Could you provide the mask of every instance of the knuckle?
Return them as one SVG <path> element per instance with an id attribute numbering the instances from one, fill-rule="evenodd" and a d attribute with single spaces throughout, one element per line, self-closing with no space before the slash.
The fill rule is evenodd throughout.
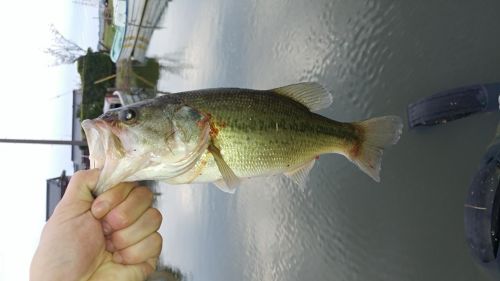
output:
<path id="1" fill-rule="evenodd" d="M 81 170 L 77 171 L 73 174 L 72 179 L 74 178 L 76 180 L 88 179 L 89 177 L 93 177 L 97 175 L 95 174 L 100 172 L 95 169 L 91 169 L 93 170 Z"/>
<path id="2" fill-rule="evenodd" d="M 112 219 L 110 219 L 110 224 L 115 227 L 113 228 L 119 229 L 123 228 L 129 225 L 130 223 L 130 219 L 127 214 L 124 211 L 116 209 L 111 212 Z"/>
<path id="3" fill-rule="evenodd" d="M 150 220 L 156 225 L 161 225 L 163 218 L 162 214 L 161 213 L 158 209 L 154 208 L 150 208 L 149 211 Z"/>
<path id="4" fill-rule="evenodd" d="M 149 264 L 150 263 L 146 263 L 142 266 L 141 267 L 142 274 L 141 279 L 143 275 L 144 276 L 149 276 L 156 268 L 156 266 L 154 266 L 154 267 Z M 165 280 L 167 280 L 166 278 Z"/>
<path id="5" fill-rule="evenodd" d="M 139 197 L 144 199 L 145 200 L 151 201 L 153 197 L 153 195 L 150 189 L 146 187 L 142 186 L 140 186 L 135 188 L 135 192 Z"/>
<path id="6" fill-rule="evenodd" d="M 85 170 L 79 170 L 75 172 L 73 176 L 74 177 L 79 177 L 83 176 L 86 172 Z"/>
<path id="7" fill-rule="evenodd" d="M 155 232 L 152 237 L 153 241 L 154 248 L 153 255 L 155 257 L 160 255 L 161 253 L 162 248 L 163 240 L 162 236 L 157 232 Z"/>
<path id="8" fill-rule="evenodd" d="M 114 203 L 115 205 L 120 203 L 123 202 L 126 196 L 124 188 L 116 187 L 109 190 L 107 196 L 108 196 L 110 201 Z"/>
<path id="9" fill-rule="evenodd" d="M 132 183 L 124 182 L 126 183 L 120 183 L 111 188 L 104 192 L 101 196 L 105 197 L 106 198 L 115 205 L 116 205 L 122 202 L 126 199 L 133 187 Z"/>
<path id="10" fill-rule="evenodd" d="M 127 249 L 120 251 L 120 254 L 125 261 L 125 262 L 130 263 L 136 263 L 142 260 L 141 253 L 139 252 Z"/>
<path id="11" fill-rule="evenodd" d="M 152 244 L 161 250 L 162 242 L 163 244 L 163 239 L 161 235 L 157 232 L 156 232 L 151 235 Z"/>
<path id="12" fill-rule="evenodd" d="M 159 264 L 158 260 L 160 259 L 157 257 L 153 257 L 148 259 L 147 258 L 146 262 L 153 270 L 157 270 L 155 269 L 157 268 Z"/>
<path id="13" fill-rule="evenodd" d="M 143 245 L 141 247 L 137 247 L 131 246 L 133 247 L 126 248 L 120 251 L 120 255 L 123 257 L 126 262 L 130 263 L 134 263 L 141 262 L 151 257 L 156 257 L 160 255 L 162 246 L 163 239 L 159 233 L 155 232 L 148 237 L 146 241 L 138 242 Z"/>
<path id="14" fill-rule="evenodd" d="M 117 203 L 121 202 L 127 197 L 128 191 L 127 185 L 121 184 L 115 186 L 114 187 L 107 191 L 107 196 L 109 196 L 111 200 L 112 200 Z"/>
<path id="15" fill-rule="evenodd" d="M 116 249 L 122 249 L 126 247 L 127 245 L 126 237 L 124 237 L 120 232 L 116 232 L 112 234 L 111 238 L 112 242 Z"/>
<path id="16" fill-rule="evenodd" d="M 86 177 L 89 172 L 85 170 L 80 170 L 76 172 L 75 172 L 72 177 L 73 178 L 78 181 L 81 180 Z"/>

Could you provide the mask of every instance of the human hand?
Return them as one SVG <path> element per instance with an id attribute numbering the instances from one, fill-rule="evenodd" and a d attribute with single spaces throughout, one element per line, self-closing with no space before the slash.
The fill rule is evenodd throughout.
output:
<path id="1" fill-rule="evenodd" d="M 92 191 L 95 187 L 99 176 L 99 169 L 76 172 L 71 179 L 64 196 L 57 206 L 42 233 L 38 248 L 32 260 L 30 271 L 30 280 L 144 280 L 156 268 L 156 262 L 161 250 L 162 238 L 158 232 L 162 219 L 160 212 L 152 207 L 152 192 L 145 187 L 135 187 L 134 183 L 122 183 L 100 195 L 95 200 L 92 195 Z"/>

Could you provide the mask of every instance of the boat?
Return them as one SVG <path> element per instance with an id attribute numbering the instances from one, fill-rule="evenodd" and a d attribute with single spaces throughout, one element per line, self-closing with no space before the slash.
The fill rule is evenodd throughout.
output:
<path id="1" fill-rule="evenodd" d="M 113 3 L 113 24 L 115 28 L 115 32 L 112 45 L 110 52 L 110 57 L 112 61 L 116 63 L 120 56 L 122 49 L 124 38 L 126 32 L 127 12 L 127 2 L 129 1 L 123 0 L 114 0 Z"/>
<path id="2" fill-rule="evenodd" d="M 116 15 L 115 28 L 115 34 L 110 53 L 111 60 L 115 63 L 123 59 L 144 62 L 147 49 L 154 30 L 158 28 L 158 25 L 167 6 L 170 0 L 116 0 L 113 4 L 115 8 L 114 11 L 114 21 Z"/>

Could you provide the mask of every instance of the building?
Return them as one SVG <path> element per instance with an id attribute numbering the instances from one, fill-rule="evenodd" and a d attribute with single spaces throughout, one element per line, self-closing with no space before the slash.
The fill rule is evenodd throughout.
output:
<path id="1" fill-rule="evenodd" d="M 46 220 L 48 220 L 55 208 L 55 207 L 63 196 L 70 179 L 70 176 L 66 176 L 66 171 L 62 171 L 62 174 L 58 177 L 47 179 L 46 184 Z M 75 142 L 81 142 L 83 138 L 82 130 L 80 124 L 81 123 L 78 112 L 82 101 L 82 90 L 80 89 L 73 90 L 72 117 L 72 137 L 71 141 Z M 73 163 L 73 167 L 75 172 L 79 170 L 88 169 L 90 166 L 88 155 L 89 154 L 87 145 L 78 145 L 72 144 L 71 153 L 71 159 Z"/>
<path id="2" fill-rule="evenodd" d="M 52 214 L 56 206 L 59 202 L 65 192 L 70 179 L 70 177 L 66 176 L 66 171 L 63 170 L 61 175 L 55 178 L 47 179 L 46 186 L 46 220 L 48 220 Z"/>
<path id="3" fill-rule="evenodd" d="M 73 90 L 73 94 L 72 127 L 72 141 L 80 141 L 84 139 L 81 127 L 81 122 L 79 114 L 79 109 L 82 102 L 82 96 L 83 92 L 81 88 Z M 88 169 L 90 166 L 89 158 L 88 157 L 89 153 L 87 145 L 78 146 L 73 144 L 71 154 L 71 158 L 74 167 L 74 171 Z"/>

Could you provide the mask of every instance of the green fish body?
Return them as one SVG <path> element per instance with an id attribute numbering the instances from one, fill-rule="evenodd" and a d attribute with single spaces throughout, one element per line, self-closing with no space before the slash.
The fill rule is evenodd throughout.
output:
<path id="1" fill-rule="evenodd" d="M 177 148 L 179 143 L 190 144 L 189 148 L 176 149 L 184 156 L 197 154 L 191 160 L 190 166 L 176 175 L 171 175 L 161 180 L 174 184 L 212 182 L 224 191 L 233 192 L 242 179 L 283 173 L 302 186 L 308 174 L 318 156 L 326 153 L 338 153 L 344 155 L 375 180 L 379 181 L 380 163 L 383 149 L 387 146 L 396 143 L 401 135 L 402 127 L 401 118 L 394 116 L 380 117 L 359 122 L 345 123 L 329 119 L 313 112 L 329 106 L 331 102 L 331 95 L 318 83 L 301 83 L 270 90 L 256 90 L 232 88 L 209 89 L 177 93 L 159 97 L 150 102 L 130 106 L 138 116 L 161 116 L 148 129 L 142 128 L 139 134 L 148 135 L 147 141 L 166 140 Z M 116 117 L 112 119 L 114 123 L 120 122 L 118 113 L 114 113 Z M 171 122 L 167 129 L 163 130 L 161 124 Z M 143 177 L 148 177 L 147 173 L 138 173 Z M 134 145 L 144 145 L 145 140 Z M 150 113 L 161 111 L 163 115 Z M 170 149 L 173 155 L 180 153 Z M 121 107 L 117 112 L 128 110 Z M 162 144 L 155 144 L 156 150 Z M 149 176 L 153 180 L 159 176 Z M 184 113 L 179 114 L 180 107 Z"/>

